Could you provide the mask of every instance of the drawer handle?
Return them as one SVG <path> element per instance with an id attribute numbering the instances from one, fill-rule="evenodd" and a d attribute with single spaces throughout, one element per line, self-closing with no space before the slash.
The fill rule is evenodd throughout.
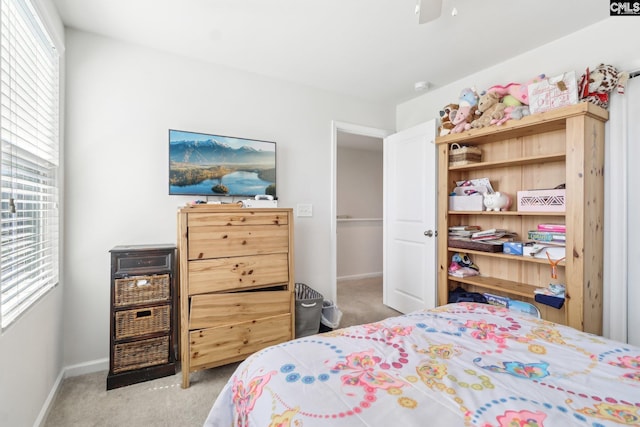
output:
<path id="1" fill-rule="evenodd" d="M 313 303 L 309 304 L 305 303 L 301 303 L 301 306 L 305 308 L 314 307 L 318 304 L 317 303 Z"/>
<path id="2" fill-rule="evenodd" d="M 143 310 L 145 311 L 140 311 L 136 313 L 136 317 L 139 318 L 143 317 L 147 317 L 151 316 L 151 310 Z"/>
<path id="3" fill-rule="evenodd" d="M 149 280 L 145 279 L 140 279 L 136 281 L 136 286 L 140 287 L 142 286 L 146 286 L 150 284 Z"/>

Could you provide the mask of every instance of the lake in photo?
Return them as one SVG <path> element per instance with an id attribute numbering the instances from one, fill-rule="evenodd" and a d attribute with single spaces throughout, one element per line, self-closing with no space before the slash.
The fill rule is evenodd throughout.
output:
<path id="1" fill-rule="evenodd" d="M 212 187 L 220 183 L 226 186 L 229 190 L 228 195 L 240 195 L 252 196 L 259 194 L 265 194 L 266 189 L 272 182 L 261 180 L 256 172 L 242 171 L 237 171 L 223 176 L 220 180 L 216 179 L 209 179 L 197 184 L 182 186 L 171 186 L 170 193 L 176 195 L 180 194 L 191 195 L 218 195 L 212 192 Z"/>

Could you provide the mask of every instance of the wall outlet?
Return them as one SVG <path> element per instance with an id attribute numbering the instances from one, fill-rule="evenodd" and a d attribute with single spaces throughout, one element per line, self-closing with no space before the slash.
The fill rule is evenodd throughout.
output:
<path id="1" fill-rule="evenodd" d="M 296 209 L 298 218 L 299 217 L 311 217 L 312 215 L 312 205 L 310 204 L 298 204 Z"/>

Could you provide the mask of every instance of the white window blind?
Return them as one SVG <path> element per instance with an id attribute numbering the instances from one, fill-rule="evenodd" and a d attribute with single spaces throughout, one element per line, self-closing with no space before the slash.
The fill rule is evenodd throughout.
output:
<path id="1" fill-rule="evenodd" d="M 39 298 L 58 283 L 58 245 L 59 237 L 58 196 L 59 132 L 59 55 L 36 12 L 29 0 L 1 0 L 0 26 L 0 77 L 1 199 L 0 322 L 3 329 L 14 321 Z"/>

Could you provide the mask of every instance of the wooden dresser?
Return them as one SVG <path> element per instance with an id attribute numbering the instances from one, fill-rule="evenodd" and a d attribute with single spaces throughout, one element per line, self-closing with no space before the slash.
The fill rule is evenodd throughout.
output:
<path id="1" fill-rule="evenodd" d="M 110 366 L 107 378 L 107 390 L 174 374 L 177 354 L 176 276 L 175 278 L 176 250 L 175 245 L 133 245 L 131 246 L 116 246 L 111 251 L 111 289 Z"/>
<path id="2" fill-rule="evenodd" d="M 178 213 L 178 242 L 180 281 L 180 336 L 183 388 L 189 387 L 190 372 L 218 366 L 241 360 L 260 349 L 292 339 L 294 335 L 293 219 L 292 209 L 270 208 L 252 209 L 223 205 L 197 205 L 180 209 Z"/>

